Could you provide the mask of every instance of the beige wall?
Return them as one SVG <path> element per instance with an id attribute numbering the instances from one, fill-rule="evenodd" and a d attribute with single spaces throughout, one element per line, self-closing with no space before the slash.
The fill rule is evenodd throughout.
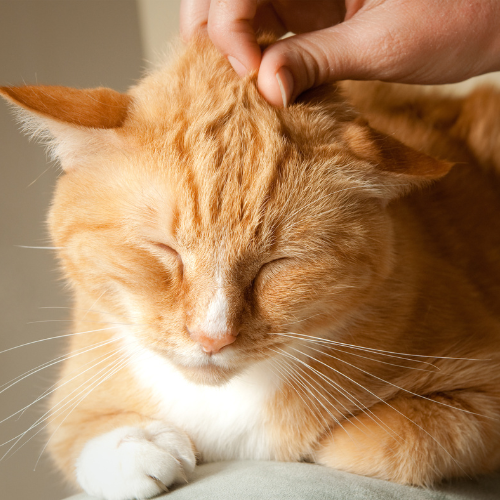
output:
<path id="1" fill-rule="evenodd" d="M 162 56 L 168 47 L 168 43 L 178 32 L 180 6 L 181 0 L 137 0 L 144 56 L 148 66 L 153 66 L 162 60 Z"/>

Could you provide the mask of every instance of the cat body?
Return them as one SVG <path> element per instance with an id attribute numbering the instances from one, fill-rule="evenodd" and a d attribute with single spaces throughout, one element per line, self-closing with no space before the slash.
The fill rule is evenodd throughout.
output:
<path id="1" fill-rule="evenodd" d="M 51 402 L 49 447 L 58 467 L 90 493 L 110 500 L 152 496 L 188 475 L 198 461 L 253 459 L 291 461 L 308 460 L 344 470 L 408 484 L 431 485 L 443 479 L 488 472 L 500 467 L 500 144 L 500 93 L 484 88 L 463 99 L 452 99 L 397 85 L 348 82 L 311 91 L 285 110 L 272 109 L 257 93 L 254 76 L 240 80 L 208 41 L 201 38 L 193 42 L 168 68 L 157 70 L 124 95 L 105 89 L 79 91 L 54 87 L 1 88 L 2 94 L 29 112 L 28 127 L 49 133 L 52 147 L 67 173 L 60 178 L 49 219 L 52 236 L 74 295 L 74 333 L 60 380 Z"/>

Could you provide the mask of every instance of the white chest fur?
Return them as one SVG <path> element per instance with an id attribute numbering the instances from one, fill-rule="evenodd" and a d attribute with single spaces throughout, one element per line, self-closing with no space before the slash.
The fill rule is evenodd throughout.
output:
<path id="1" fill-rule="evenodd" d="M 170 423 L 186 431 L 194 443 L 203 460 L 210 461 L 236 459 L 258 459 L 263 460 L 276 458 L 272 442 L 266 430 L 266 415 L 264 410 L 266 403 L 279 386 L 279 378 L 273 371 L 269 362 L 258 363 L 222 387 L 203 386 L 193 383 L 185 379 L 173 365 L 159 355 L 152 354 L 152 356 L 138 357 L 132 362 L 133 368 L 141 384 L 151 390 L 160 407 L 158 418 Z"/>

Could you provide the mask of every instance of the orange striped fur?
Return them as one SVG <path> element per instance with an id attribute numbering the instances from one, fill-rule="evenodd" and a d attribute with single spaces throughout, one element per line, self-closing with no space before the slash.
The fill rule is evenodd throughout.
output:
<path id="1" fill-rule="evenodd" d="M 78 458 L 89 440 L 123 426 L 146 428 L 151 422 L 164 421 L 187 433 L 199 460 L 263 458 L 287 461 L 309 460 L 347 471 L 413 485 L 431 485 L 448 478 L 486 473 L 500 466 L 500 92 L 483 88 L 463 99 L 448 98 L 409 87 L 376 83 L 347 83 L 312 90 L 286 109 L 272 109 L 257 92 L 254 75 L 241 80 L 205 38 L 197 40 L 165 67 L 149 75 L 124 96 L 103 88 L 95 91 L 39 87 L 1 88 L 0 93 L 29 112 L 29 126 L 48 132 L 66 173 L 59 180 L 49 218 L 51 233 L 74 297 L 74 332 L 91 332 L 73 336 L 67 352 L 95 348 L 67 360 L 60 376 L 60 386 L 52 398 L 50 450 L 57 465 L 73 481 Z M 192 332 L 219 340 L 230 333 L 237 339 L 213 354 L 205 353 Z M 246 424 L 245 401 L 255 401 Z"/>

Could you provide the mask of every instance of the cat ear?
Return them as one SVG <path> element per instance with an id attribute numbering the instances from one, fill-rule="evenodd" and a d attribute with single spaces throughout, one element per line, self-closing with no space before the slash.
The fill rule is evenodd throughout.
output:
<path id="1" fill-rule="evenodd" d="M 356 156 L 372 165 L 374 169 L 368 173 L 370 178 L 373 179 L 374 192 L 388 201 L 405 194 L 413 188 L 423 187 L 432 181 L 441 178 L 449 172 L 453 164 L 447 161 L 437 159 L 415 150 L 392 137 L 374 130 L 361 120 L 357 120 L 346 127 L 344 136 L 349 148 Z"/>
<path id="2" fill-rule="evenodd" d="M 64 169 L 79 165 L 90 163 L 97 154 L 103 154 L 106 150 L 120 148 L 120 140 L 115 130 L 122 126 L 126 118 L 131 99 L 127 94 L 122 94 L 108 88 L 76 89 L 67 87 L 35 85 L 37 86 L 0 87 L 0 94 L 16 107 L 16 113 L 26 131 L 36 138 L 40 138 L 47 143 L 53 157 L 59 159 Z"/>

